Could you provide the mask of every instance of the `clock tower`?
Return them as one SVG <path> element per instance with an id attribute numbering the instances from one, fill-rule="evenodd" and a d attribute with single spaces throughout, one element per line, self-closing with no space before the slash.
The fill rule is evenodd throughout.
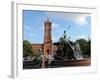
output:
<path id="1" fill-rule="evenodd" d="M 52 54 L 52 42 L 51 29 L 52 24 L 49 20 L 48 18 L 44 23 L 44 54 L 47 58 L 49 54 Z"/>

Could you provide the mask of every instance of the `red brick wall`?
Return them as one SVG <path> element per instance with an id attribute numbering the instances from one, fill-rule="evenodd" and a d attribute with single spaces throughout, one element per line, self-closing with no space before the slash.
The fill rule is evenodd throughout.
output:
<path id="1" fill-rule="evenodd" d="M 43 49 L 43 47 L 44 49 L 43 44 L 32 44 L 32 47 L 35 52 L 36 53 L 37 53 L 39 49 Z M 53 52 L 55 53 L 57 50 L 57 48 L 54 44 L 53 46 Z"/>
<path id="2" fill-rule="evenodd" d="M 32 44 L 32 47 L 36 54 L 38 51 L 40 50 L 38 49 L 43 49 L 43 44 Z"/>

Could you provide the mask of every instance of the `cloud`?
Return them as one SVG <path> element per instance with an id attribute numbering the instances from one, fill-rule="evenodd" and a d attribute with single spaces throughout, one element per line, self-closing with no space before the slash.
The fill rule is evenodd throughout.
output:
<path id="1" fill-rule="evenodd" d="M 86 16 L 79 16 L 78 18 L 77 16 L 75 23 L 76 21 L 76 25 L 77 24 L 80 26 L 87 24 L 87 20 Z"/>
<path id="2" fill-rule="evenodd" d="M 53 23 L 52 26 L 52 28 L 56 28 L 60 27 L 60 25 L 56 23 Z"/>
<path id="3" fill-rule="evenodd" d="M 89 14 L 75 13 L 71 13 L 67 12 L 69 13 L 65 12 L 67 13 L 63 12 L 47 12 L 47 15 L 50 17 L 54 17 L 66 20 L 66 21 L 70 21 L 69 20 L 74 22 L 76 24 L 80 26 L 87 24 L 87 20 L 86 22 L 87 16 L 89 16 Z"/>

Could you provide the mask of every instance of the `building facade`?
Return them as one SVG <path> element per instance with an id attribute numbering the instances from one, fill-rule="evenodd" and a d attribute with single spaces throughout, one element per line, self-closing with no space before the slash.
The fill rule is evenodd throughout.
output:
<path id="1" fill-rule="evenodd" d="M 49 20 L 48 18 L 44 23 L 44 41 L 43 42 L 45 43 L 39 44 L 32 44 L 32 47 L 36 54 L 39 50 L 40 49 L 42 49 L 45 56 L 47 57 L 48 55 L 56 52 L 57 48 L 54 44 L 53 46 L 52 39 L 52 34 L 51 36 L 52 28 L 52 24 Z"/>

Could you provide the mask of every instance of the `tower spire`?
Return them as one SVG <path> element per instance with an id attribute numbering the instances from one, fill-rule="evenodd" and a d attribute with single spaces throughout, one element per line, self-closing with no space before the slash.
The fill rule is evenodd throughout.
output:
<path id="1" fill-rule="evenodd" d="M 52 53 L 52 39 L 51 30 L 52 24 L 49 20 L 49 18 L 47 18 L 47 19 L 44 23 L 44 55 L 46 55 L 47 57 L 47 55 Z"/>

